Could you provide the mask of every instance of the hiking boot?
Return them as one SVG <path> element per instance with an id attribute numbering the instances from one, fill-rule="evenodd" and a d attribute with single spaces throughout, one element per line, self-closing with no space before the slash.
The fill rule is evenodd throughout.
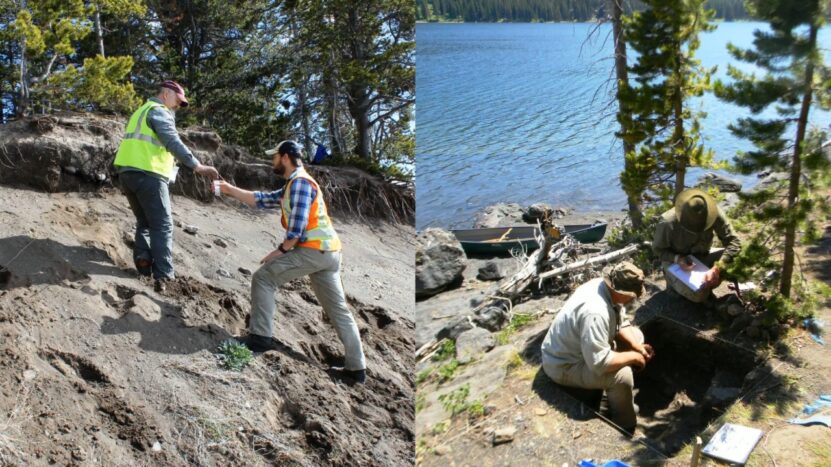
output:
<path id="1" fill-rule="evenodd" d="M 272 338 L 254 334 L 249 334 L 240 340 L 244 344 L 253 352 L 258 353 L 262 353 L 267 351 L 276 349 L 276 346 Z"/>
<path id="2" fill-rule="evenodd" d="M 135 261 L 135 265 L 139 276 L 150 276 L 152 272 L 152 260 L 142 258 Z"/>
<path id="3" fill-rule="evenodd" d="M 359 384 L 366 384 L 366 369 L 358 370 L 347 370 L 342 367 L 331 367 L 330 370 L 337 377 L 341 379 L 346 383 L 350 385 Z"/>
<path id="4" fill-rule="evenodd" d="M 162 293 L 166 291 L 166 285 L 167 279 L 156 279 L 154 283 L 154 290 L 158 293 Z"/>

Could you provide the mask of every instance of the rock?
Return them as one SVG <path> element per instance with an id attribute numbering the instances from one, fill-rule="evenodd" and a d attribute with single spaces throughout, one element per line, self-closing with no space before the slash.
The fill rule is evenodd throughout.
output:
<path id="1" fill-rule="evenodd" d="M 133 313 L 140 316 L 148 321 L 155 321 L 159 319 L 161 315 L 161 307 L 150 298 L 142 294 L 137 294 L 131 297 L 127 303 L 127 309 L 129 313 Z"/>
<path id="2" fill-rule="evenodd" d="M 238 270 L 241 273 L 246 276 L 250 276 L 252 275 L 252 271 L 251 270 L 244 267 L 239 267 Z"/>
<path id="3" fill-rule="evenodd" d="M 227 248 L 228 246 L 227 242 L 220 238 L 218 238 L 214 240 L 214 244 L 223 248 Z"/>
<path id="4" fill-rule="evenodd" d="M 489 351 L 495 347 L 495 340 L 489 331 L 481 328 L 473 328 L 458 335 L 456 342 L 456 359 L 461 364 L 468 364 L 475 356 Z"/>
<path id="5" fill-rule="evenodd" d="M 483 408 L 484 415 L 487 416 L 492 414 L 496 412 L 497 408 L 495 405 L 491 404 L 486 404 Z"/>
<path id="6" fill-rule="evenodd" d="M 500 203 L 495 205 L 489 206 L 476 213 L 473 226 L 475 228 L 487 228 L 503 226 L 509 226 L 522 223 L 523 215 L 523 211 L 519 204 L 513 203 L 508 204 Z"/>
<path id="7" fill-rule="evenodd" d="M 501 444 L 512 442 L 516 433 L 516 427 L 512 426 L 508 426 L 497 429 L 493 432 L 492 444 L 495 446 Z"/>
<path id="8" fill-rule="evenodd" d="M 728 404 L 737 398 L 741 392 L 741 388 L 735 387 L 714 387 L 710 386 L 705 394 L 705 399 L 711 404 L 717 406 L 723 406 Z"/>
<path id="9" fill-rule="evenodd" d="M 24 381 L 29 381 L 34 380 L 37 376 L 37 371 L 30 369 L 24 371 L 22 375 Z"/>
<path id="10" fill-rule="evenodd" d="M 467 317 L 463 316 L 452 320 L 440 330 L 436 335 L 436 340 L 439 341 L 445 338 L 456 340 L 458 336 L 467 331 L 473 329 L 473 325 L 468 321 Z"/>
<path id="11" fill-rule="evenodd" d="M 503 269 L 500 264 L 495 261 L 489 261 L 483 266 L 478 269 L 477 279 L 482 280 L 499 280 L 505 277 L 505 273 Z"/>
<path id="12" fill-rule="evenodd" d="M 729 316 L 733 316 L 734 317 L 739 315 L 743 313 L 745 310 L 743 306 L 739 304 L 729 304 L 726 311 Z"/>
<path id="13" fill-rule="evenodd" d="M 230 278 L 232 278 L 233 277 L 231 273 L 228 271 L 222 268 L 220 268 L 217 270 L 217 274 L 223 277 Z"/>
<path id="14" fill-rule="evenodd" d="M 522 220 L 528 223 L 535 223 L 539 220 L 541 221 L 544 217 L 547 212 L 553 212 L 553 208 L 549 205 L 545 203 L 536 203 L 529 206 L 523 213 Z"/>
<path id="15" fill-rule="evenodd" d="M 181 221 L 177 219 L 175 219 L 174 222 L 175 227 L 181 228 L 183 225 Z"/>
<path id="16" fill-rule="evenodd" d="M 735 208 L 740 203 L 740 198 L 738 194 L 730 192 L 731 193 L 725 193 L 724 200 L 719 204 L 723 210 L 729 210 Z"/>
<path id="17" fill-rule="evenodd" d="M 748 191 L 751 193 L 756 193 L 760 191 L 768 189 L 772 187 L 781 183 L 787 184 L 787 181 L 790 177 L 789 173 L 783 172 L 774 172 L 767 175 L 760 180 L 753 188 Z"/>
<path id="18" fill-rule="evenodd" d="M 480 327 L 481 327 L 493 332 L 497 331 L 502 328 L 502 327 L 507 320 L 508 316 L 503 308 L 496 306 L 490 306 L 478 311 L 476 318 L 475 316 L 472 320 Z"/>
<path id="19" fill-rule="evenodd" d="M 444 445 L 438 445 L 433 449 L 433 453 L 437 456 L 441 456 L 446 455 L 450 453 L 450 449 L 448 446 Z"/>
<path id="20" fill-rule="evenodd" d="M 740 192 L 742 188 L 742 183 L 735 179 L 711 172 L 706 172 L 699 180 L 697 186 L 701 187 L 714 186 L 724 193 L 733 193 Z"/>
<path id="21" fill-rule="evenodd" d="M 161 452 L 162 448 L 161 443 L 157 441 L 153 444 L 152 449 L 155 452 Z"/>
<path id="22" fill-rule="evenodd" d="M 192 225 L 185 225 L 183 229 L 185 232 L 192 235 L 196 235 L 199 229 L 196 226 Z"/>
<path id="23" fill-rule="evenodd" d="M 466 266 L 466 256 L 459 242 L 452 233 L 436 228 L 425 229 L 417 238 L 416 257 L 416 299 L 422 299 L 427 298 L 448 289 L 460 286 L 463 280 L 462 273 Z"/>

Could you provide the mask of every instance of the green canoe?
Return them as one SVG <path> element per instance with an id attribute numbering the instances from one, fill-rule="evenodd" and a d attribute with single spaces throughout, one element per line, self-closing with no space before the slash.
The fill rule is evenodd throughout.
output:
<path id="1" fill-rule="evenodd" d="M 539 247 L 534 237 L 537 226 L 526 226 L 521 226 L 455 230 L 451 231 L 460 242 L 466 254 L 502 254 L 517 250 L 531 251 Z M 581 243 L 594 243 L 599 241 L 604 237 L 607 226 L 606 222 L 591 225 L 587 224 L 563 226 L 563 230 Z"/>

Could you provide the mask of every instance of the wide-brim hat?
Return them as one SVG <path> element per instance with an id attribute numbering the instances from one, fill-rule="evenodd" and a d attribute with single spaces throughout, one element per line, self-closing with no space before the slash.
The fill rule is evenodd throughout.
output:
<path id="1" fill-rule="evenodd" d="M 703 190 L 693 188 L 685 190 L 678 195 L 675 201 L 675 210 L 676 218 L 685 229 L 693 232 L 700 233 L 712 227 L 718 216 L 718 209 L 715 199 Z"/>
<path id="2" fill-rule="evenodd" d="M 611 290 L 619 294 L 633 298 L 641 297 L 645 292 L 644 281 L 644 274 L 642 270 L 630 262 L 624 261 L 615 265 L 606 268 L 603 273 L 603 279 L 607 287 Z"/>

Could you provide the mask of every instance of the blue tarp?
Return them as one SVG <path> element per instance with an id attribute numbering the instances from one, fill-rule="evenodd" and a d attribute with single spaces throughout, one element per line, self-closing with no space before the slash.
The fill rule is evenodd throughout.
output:
<path id="1" fill-rule="evenodd" d="M 313 164 L 319 164 L 323 162 L 329 155 L 327 151 L 325 146 L 318 144 L 313 158 L 311 162 Z"/>

